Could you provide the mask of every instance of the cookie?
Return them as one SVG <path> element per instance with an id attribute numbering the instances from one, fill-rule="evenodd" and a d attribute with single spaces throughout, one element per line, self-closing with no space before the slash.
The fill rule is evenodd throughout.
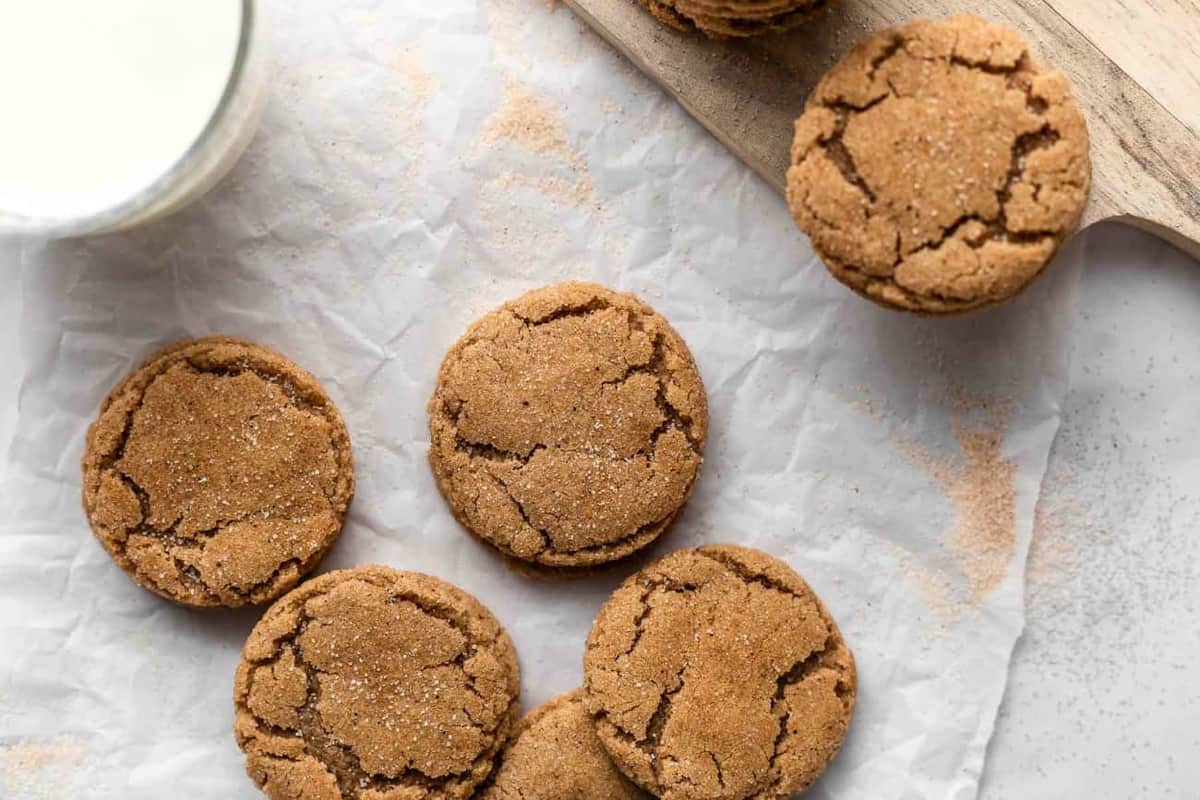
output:
<path id="1" fill-rule="evenodd" d="M 1087 127 L 1064 76 L 1033 61 L 1026 42 L 1016 33 L 969 15 L 942 21 L 921 21 L 878 33 L 855 48 L 818 83 L 797 123 L 786 192 L 793 216 L 835 278 L 867 298 L 890 308 L 930 314 L 962 312 L 998 303 L 1014 296 L 1039 274 L 1078 223 L 1088 198 L 1091 173 Z"/>
<path id="2" fill-rule="evenodd" d="M 490 612 L 474 598 L 455 586 L 426 575 L 373 566 L 329 573 L 305 583 L 275 603 L 251 631 L 235 676 L 235 735 L 246 756 L 247 774 L 271 800 L 466 800 L 489 775 L 519 716 L 519 674 L 513 643 Z"/>
<path id="3" fill-rule="evenodd" d="M 804 581 L 784 563 L 756 550 L 731 546 L 709 546 L 672 553 L 628 579 L 601 608 L 588 638 L 584 659 L 586 702 L 606 751 L 627 776 L 662 800 L 771 800 L 790 797 L 812 783 L 835 756 L 847 731 L 856 693 L 855 662 L 831 616 Z"/>
<path id="4" fill-rule="evenodd" d="M 565 283 L 532 291 L 492 312 L 473 324 L 445 357 L 429 407 L 431 439 L 429 458 L 436 481 L 456 518 L 472 533 L 511 558 L 540 569 L 568 574 L 628 556 L 653 542 L 679 514 L 698 476 L 707 430 L 707 404 L 700 376 L 685 343 L 663 318 L 631 294 L 619 294 L 594 284 Z"/>
<path id="5" fill-rule="evenodd" d="M 637 0 L 653 16 L 661 22 L 680 31 L 690 31 L 696 29 L 690 20 L 680 14 L 668 3 L 657 0 Z"/>
<path id="6" fill-rule="evenodd" d="M 234 606 L 271 601 L 292 587 L 317 564 L 339 535 L 354 490 L 354 471 L 348 434 L 340 413 L 312 375 L 265 347 L 223 336 L 180 342 L 157 353 L 110 392 L 88 434 L 83 461 L 83 504 L 93 532 L 116 563 L 138 584 L 170 600 L 193 606 Z"/>
<path id="7" fill-rule="evenodd" d="M 770 32 L 785 31 L 806 21 L 829 5 L 829 0 L 639 0 L 657 19 L 680 30 L 699 29 L 710 37 L 721 38 L 747 37 Z"/>
<path id="8" fill-rule="evenodd" d="M 649 796 L 627 780 L 612 763 L 598 739 L 585 705 L 582 690 L 576 690 L 548 701 L 525 717 L 506 748 L 489 786 L 477 795 L 479 800 L 602 800 L 650 800 Z"/>
<path id="9" fill-rule="evenodd" d="M 824 9 L 824 3 L 811 6 L 803 5 L 794 9 L 774 15 L 762 17 L 749 16 L 743 17 L 715 16 L 698 12 L 689 16 L 685 14 L 697 27 L 710 37 L 719 38 L 742 38 L 771 33 L 782 33 L 809 21 L 815 15 Z"/>

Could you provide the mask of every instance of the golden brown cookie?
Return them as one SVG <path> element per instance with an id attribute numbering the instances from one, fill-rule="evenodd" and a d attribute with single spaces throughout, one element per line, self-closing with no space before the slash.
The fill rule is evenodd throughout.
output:
<path id="1" fill-rule="evenodd" d="M 438 485 L 456 517 L 468 530 L 506 555 L 546 569 L 570 572 L 623 558 L 653 542 L 677 516 L 691 492 L 701 464 L 707 429 L 707 405 L 702 381 L 686 345 L 665 319 L 631 294 L 618 294 L 595 284 L 565 283 L 530 292 L 477 320 L 445 356 L 429 407 L 431 437 L 430 462 Z"/>
<path id="2" fill-rule="evenodd" d="M 856 292 L 887 307 L 930 314 L 961 312 L 1001 302 L 1016 294 L 1037 276 L 1078 223 L 1088 198 L 1091 171 L 1086 123 L 1064 76 L 1035 62 L 1020 35 L 970 15 L 943 21 L 922 21 L 880 32 L 855 48 L 817 85 L 796 125 L 787 195 L 794 217 L 832 274 Z"/>
<path id="3" fill-rule="evenodd" d="M 83 462 L 83 504 L 94 533 L 118 565 L 138 584 L 171 600 L 193 606 L 233 606 L 271 601 L 292 587 L 317 564 L 339 535 L 355 484 L 349 438 L 341 415 L 313 376 L 268 348 L 231 338 L 211 337 L 181 342 L 160 351 L 111 391 L 88 433 Z"/>
<path id="4" fill-rule="evenodd" d="M 730 546 L 712 546 L 674 552 L 628 579 L 601 608 L 588 638 L 584 660 L 585 689 L 600 739 L 616 764 L 635 782 L 662 800 L 767 800 L 790 797 L 815 781 L 836 754 L 848 728 L 856 692 L 855 663 L 832 617 L 803 580 L 784 563 L 756 550 Z"/>
<path id="5" fill-rule="evenodd" d="M 683 31 L 695 27 L 711 37 L 720 38 L 732 37 L 737 38 L 788 30 L 806 21 L 829 6 L 831 0 L 639 0 L 658 19 Z"/>
<path id="6" fill-rule="evenodd" d="M 579 689 L 553 699 L 526 715 L 506 748 L 489 786 L 478 794 L 479 800 L 649 800 L 649 796 L 627 780 L 612 763 L 597 737 L 591 718 L 585 707 L 583 690 Z"/>
<path id="7" fill-rule="evenodd" d="M 491 613 L 473 597 L 455 586 L 426 575 L 371 566 L 325 574 L 304 584 L 275 603 L 250 633 L 235 677 L 235 731 L 250 777 L 271 800 L 465 800 L 487 778 L 519 715 L 519 673 L 513 644 Z"/>
<path id="8" fill-rule="evenodd" d="M 678 30 L 685 31 L 694 30 L 695 26 L 691 22 L 676 11 L 668 3 L 657 0 L 638 0 L 639 4 L 648 10 L 659 21 Z"/>

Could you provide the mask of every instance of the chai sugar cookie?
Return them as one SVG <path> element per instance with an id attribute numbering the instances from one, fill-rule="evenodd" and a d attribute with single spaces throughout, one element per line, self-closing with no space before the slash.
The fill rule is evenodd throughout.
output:
<path id="1" fill-rule="evenodd" d="M 157 353 L 110 392 L 89 431 L 83 461 L 83 505 L 94 533 L 117 564 L 138 584 L 171 600 L 193 606 L 233 606 L 270 601 L 292 587 L 321 560 L 340 533 L 354 489 L 354 473 L 349 438 L 340 413 L 313 376 L 269 348 L 224 336 L 180 342 Z"/>
<path id="2" fill-rule="evenodd" d="M 562 574 L 623 558 L 653 542 L 677 516 L 691 492 L 701 464 L 707 429 L 707 404 L 700 376 L 685 343 L 663 317 L 631 294 L 620 294 L 595 284 L 565 283 L 530 292 L 477 320 L 445 356 L 429 406 L 431 439 L 429 458 L 436 481 L 456 518 L 470 531 L 514 560 Z"/>
<path id="3" fill-rule="evenodd" d="M 478 794 L 479 800 L 620 800 L 650 800 L 649 796 L 627 780 L 611 761 L 596 735 L 591 718 L 586 709 L 582 689 L 552 699 L 525 716 L 505 750 L 488 786 Z"/>
<path id="4" fill-rule="evenodd" d="M 658 20 L 681 30 L 699 29 L 711 37 L 746 37 L 764 33 L 787 30 L 806 21 L 830 5 L 831 0 L 639 0 Z"/>
<path id="5" fill-rule="evenodd" d="M 855 48 L 818 83 L 797 123 L 786 195 L 796 221 L 830 271 L 840 281 L 867 298 L 890 308 L 933 314 L 961 312 L 1001 302 L 1016 294 L 1038 275 L 1078 223 L 1088 198 L 1091 171 L 1086 123 L 1063 75 L 1032 60 L 1027 43 L 1016 33 L 971 15 L 940 21 L 920 21 L 878 33 Z"/>
<path id="6" fill-rule="evenodd" d="M 770 800 L 788 798 L 814 782 L 838 752 L 849 723 L 856 693 L 855 662 L 830 614 L 806 584 L 787 564 L 758 551 L 734 546 L 709 546 L 672 553 L 625 581 L 600 610 L 587 641 L 584 659 L 586 701 L 600 739 L 615 763 L 640 786 L 664 800 Z"/>
<path id="7" fill-rule="evenodd" d="M 513 643 L 490 612 L 468 593 L 431 576 L 371 566 L 325 574 L 302 585 L 275 603 L 250 633 L 235 678 L 235 731 L 250 777 L 271 800 L 391 800 L 395 799 L 466 800 L 489 775 L 519 716 L 519 674 Z"/>

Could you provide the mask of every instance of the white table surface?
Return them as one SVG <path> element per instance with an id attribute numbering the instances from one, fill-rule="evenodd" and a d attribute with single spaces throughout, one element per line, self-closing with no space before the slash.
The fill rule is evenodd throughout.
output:
<path id="1" fill-rule="evenodd" d="M 1200 499 L 1192 480 L 1200 465 L 1200 449 L 1194 437 L 1195 392 L 1200 388 L 1200 265 L 1144 234 L 1113 225 L 1085 232 L 1086 267 L 1072 307 L 1061 310 L 1073 318 L 1071 385 L 1045 480 L 1026 594 L 1028 624 L 1011 665 L 1008 688 L 990 747 L 981 797 L 1059 798 L 1196 797 L 1200 787 L 1200 694 L 1193 683 L 1200 650 L 1200 535 Z M 0 294 L 0 453 L 7 453 L 18 400 L 17 321 L 20 313 L 15 264 L 0 262 L 0 271 L 11 275 Z M 630 75 L 630 100 L 646 88 Z M 0 248 L 4 262 L 13 255 Z"/>

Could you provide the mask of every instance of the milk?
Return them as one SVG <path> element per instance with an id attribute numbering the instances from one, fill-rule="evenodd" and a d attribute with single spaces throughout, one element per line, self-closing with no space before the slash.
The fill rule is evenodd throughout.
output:
<path id="1" fill-rule="evenodd" d="M 243 0 L 0 0 L 0 101 L 4 108 L 0 129 L 0 215 L 56 221 L 85 217 L 118 207 L 140 194 L 170 171 L 195 144 L 214 117 L 234 69 L 242 28 Z"/>

